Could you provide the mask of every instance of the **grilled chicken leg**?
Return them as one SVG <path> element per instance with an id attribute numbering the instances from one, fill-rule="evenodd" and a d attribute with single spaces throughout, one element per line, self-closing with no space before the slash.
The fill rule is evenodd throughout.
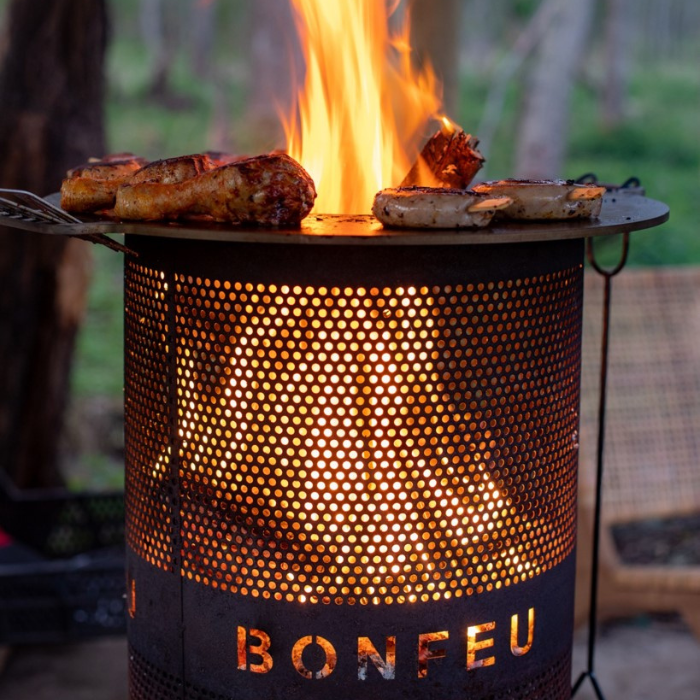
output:
<path id="1" fill-rule="evenodd" d="M 114 213 L 118 218 L 134 220 L 150 220 L 173 219 L 191 215 L 210 215 L 215 221 L 269 225 L 297 225 L 312 209 L 316 195 L 314 184 L 310 176 L 296 161 L 284 154 L 273 154 L 245 159 L 224 165 L 181 182 L 168 183 L 156 182 L 127 183 L 118 189 Z"/>
<path id="2" fill-rule="evenodd" d="M 61 187 L 61 206 L 65 211 L 77 213 L 85 213 L 92 212 L 113 207 L 118 187 L 132 177 L 147 162 L 142 158 L 135 157 L 130 154 L 116 154 L 92 161 L 68 171 Z"/>

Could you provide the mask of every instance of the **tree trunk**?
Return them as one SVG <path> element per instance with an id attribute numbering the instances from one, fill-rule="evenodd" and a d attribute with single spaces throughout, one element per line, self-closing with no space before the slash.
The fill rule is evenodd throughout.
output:
<path id="1" fill-rule="evenodd" d="M 656 42 L 657 54 L 657 59 L 664 59 L 668 57 L 672 43 L 671 10 L 671 5 L 670 0 L 656 0 L 655 5 L 653 32 L 653 36 Z"/>
<path id="2" fill-rule="evenodd" d="M 595 0 L 563 0 L 561 8 L 550 25 L 535 56 L 527 86 L 516 151 L 515 173 L 517 177 L 536 178 L 546 178 L 561 177 L 564 165 L 568 133 L 571 91 L 578 69 L 586 48 L 595 8 Z"/>
<path id="3" fill-rule="evenodd" d="M 633 9 L 631 0 L 606 0 L 605 33 L 606 75 L 603 97 L 603 112 L 602 117 L 604 128 L 613 129 L 623 122 L 626 115 L 627 92 L 630 66 L 629 55 L 631 47 L 631 16 Z"/>
<path id="4" fill-rule="evenodd" d="M 411 26 L 411 42 L 420 63 L 429 60 L 443 86 L 443 97 L 444 111 L 449 115 L 456 115 L 458 107 L 459 87 L 459 41 L 462 11 L 462 0 L 413 0 L 410 6 Z"/>
<path id="5" fill-rule="evenodd" d="M 8 10 L 0 84 L 0 186 L 28 190 L 41 195 L 56 191 L 67 168 L 104 153 L 103 108 L 104 81 L 103 62 L 107 36 L 107 14 L 104 0 L 13 0 Z M 82 317 L 89 276 L 90 250 L 85 242 L 0 228 L 0 464 L 21 487 L 53 485 L 61 481 L 57 466 L 57 453 L 68 389 L 68 379 L 75 336 Z"/>
<path id="6" fill-rule="evenodd" d="M 165 19 L 163 15 L 163 0 L 140 0 L 140 11 L 139 15 L 141 35 L 150 55 L 151 65 L 151 74 L 149 80 L 149 94 L 162 93 L 166 91 L 169 78 L 169 68 L 171 64 L 169 48 L 173 43 L 166 41 Z"/>
<path id="7" fill-rule="evenodd" d="M 250 129 L 247 145 L 253 152 L 278 148 L 285 143 L 279 115 L 280 110 L 285 116 L 289 114 L 296 85 L 303 85 L 303 61 L 294 25 L 294 21 L 289 0 L 256 0 L 251 8 L 250 61 L 250 75 L 247 119 Z"/>
<path id="8" fill-rule="evenodd" d="M 174 110 L 189 109 L 192 104 L 192 99 L 175 91 L 171 85 L 171 74 L 181 38 L 182 19 L 187 13 L 180 0 L 141 0 L 140 11 L 140 21 L 142 37 L 150 52 L 151 64 L 151 72 L 147 89 L 150 98 L 168 108 Z"/>
<path id="9" fill-rule="evenodd" d="M 490 86 L 479 126 L 476 132 L 480 140 L 482 152 L 489 153 L 498 128 L 506 101 L 507 92 L 513 78 L 518 73 L 528 57 L 541 42 L 551 23 L 560 11 L 562 0 L 542 0 L 536 11 L 530 18 L 499 63 L 489 80 Z M 487 167 L 482 174 L 486 174 Z"/>
<path id="10" fill-rule="evenodd" d="M 466 65 L 469 73 L 478 74 L 487 72 L 492 68 L 498 48 L 496 37 L 504 34 L 505 20 L 505 9 L 503 0 L 469 0 L 464 3 L 459 28 L 461 35 L 461 45 L 458 50 L 463 54 L 459 61 Z"/>
<path id="11" fill-rule="evenodd" d="M 217 0 L 191 0 L 190 14 L 191 20 L 191 47 L 193 72 L 199 79 L 208 80 L 212 77 L 212 50 L 214 43 L 216 23 Z"/>

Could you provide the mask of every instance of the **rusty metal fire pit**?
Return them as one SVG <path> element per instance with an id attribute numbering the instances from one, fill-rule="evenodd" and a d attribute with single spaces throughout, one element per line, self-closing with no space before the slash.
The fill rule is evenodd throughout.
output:
<path id="1" fill-rule="evenodd" d="M 500 226 L 477 232 L 387 232 L 367 217 L 315 217 L 297 231 L 232 230 L 217 226 L 119 225 L 126 234 L 125 299 L 126 519 L 131 700 L 384 697 L 564 700 L 570 696 L 575 554 L 581 323 L 584 238 L 656 226 L 667 218 L 666 206 L 639 196 L 621 195 L 606 201 L 601 217 L 594 221 Z M 108 224 L 55 225 L 54 232 L 105 233 Z"/>
<path id="2" fill-rule="evenodd" d="M 125 244 L 139 255 L 127 259 L 125 278 L 128 592 L 130 613 L 131 693 L 133 698 L 354 698 L 368 693 L 385 697 L 566 698 L 570 693 L 576 521 L 576 487 L 583 259 L 583 236 L 607 232 L 605 221 L 511 228 L 478 233 L 388 234 L 366 219 L 320 217 L 300 233 L 242 231 L 227 241 L 201 241 L 206 234 L 167 240 L 153 236 L 128 236 Z M 639 226 L 639 214 L 614 228 Z"/>

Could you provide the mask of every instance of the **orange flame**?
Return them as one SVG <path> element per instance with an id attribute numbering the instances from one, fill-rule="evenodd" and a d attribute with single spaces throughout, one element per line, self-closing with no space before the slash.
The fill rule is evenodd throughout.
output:
<path id="1" fill-rule="evenodd" d="M 315 181 L 318 192 L 316 210 L 325 213 L 357 214 L 369 212 L 375 193 L 382 188 L 398 185 L 408 171 L 419 150 L 419 143 L 425 123 L 440 110 L 439 86 L 431 67 L 417 70 L 411 64 L 408 21 L 395 37 L 389 31 L 388 20 L 391 10 L 382 0 L 292 0 L 306 63 L 305 85 L 298 95 L 292 118 L 286 122 L 287 151 L 306 168 Z"/>

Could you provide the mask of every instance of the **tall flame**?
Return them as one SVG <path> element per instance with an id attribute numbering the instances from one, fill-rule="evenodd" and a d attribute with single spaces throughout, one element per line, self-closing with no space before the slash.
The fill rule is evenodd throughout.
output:
<path id="1" fill-rule="evenodd" d="M 306 62 L 306 77 L 291 119 L 286 124 L 289 154 L 301 163 L 314 179 L 318 192 L 316 210 L 323 213 L 368 213 L 377 190 L 399 184 L 408 171 L 417 153 L 422 130 L 427 122 L 440 108 L 439 86 L 430 67 L 417 71 L 411 64 L 408 21 L 396 36 L 389 32 L 389 16 L 399 3 L 390 9 L 383 0 L 291 0 L 296 12 L 296 21 Z"/>

